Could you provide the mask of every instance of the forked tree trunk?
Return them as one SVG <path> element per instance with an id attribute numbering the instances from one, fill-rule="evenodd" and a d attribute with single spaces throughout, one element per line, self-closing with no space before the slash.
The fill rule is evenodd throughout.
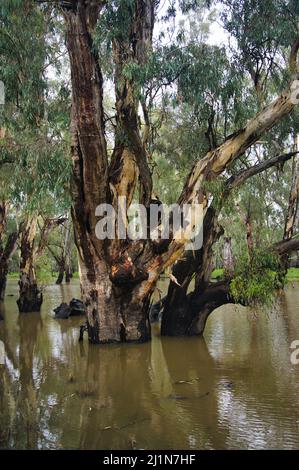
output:
<path id="1" fill-rule="evenodd" d="M 43 299 L 42 290 L 38 287 L 35 269 L 35 263 L 37 258 L 42 255 L 46 247 L 48 236 L 55 227 L 60 225 L 65 222 L 65 218 L 61 217 L 55 218 L 46 218 L 40 232 L 40 239 L 38 245 L 36 242 L 36 238 L 38 218 L 34 213 L 33 215 L 27 215 L 22 227 L 21 233 L 20 260 L 19 298 L 17 301 L 20 313 L 24 312 L 36 312 L 40 310 Z"/>
<path id="2" fill-rule="evenodd" d="M 150 337 L 150 327 L 148 316 L 150 296 L 154 287 L 152 282 L 146 283 L 148 275 L 142 267 L 143 262 L 150 263 L 152 256 L 148 242 L 138 243 L 129 255 L 126 250 L 127 240 L 114 240 L 110 242 L 96 239 L 95 228 L 98 220 L 95 215 L 95 208 L 102 203 L 117 203 L 113 196 L 126 195 L 129 203 L 139 173 L 144 203 L 150 199 L 151 180 L 138 127 L 138 114 L 136 110 L 136 104 L 129 81 L 125 82 L 117 94 L 118 127 L 125 128 L 126 135 L 123 141 L 119 141 L 120 128 L 117 138 L 118 151 L 115 151 L 109 169 L 104 130 L 104 118 L 102 102 L 102 77 L 97 55 L 92 45 L 92 35 L 99 11 L 100 5 L 79 1 L 76 8 L 65 9 L 65 14 L 67 29 L 67 45 L 69 53 L 72 73 L 73 101 L 72 114 L 72 137 L 73 179 L 72 188 L 74 203 L 72 214 L 74 226 L 75 240 L 78 251 L 80 281 L 87 314 L 89 341 L 95 343 L 130 341 L 147 341 Z M 125 59 L 126 51 L 117 49 L 115 44 L 115 53 L 120 61 Z M 148 22 L 148 15 L 141 18 L 139 27 Z M 121 63 L 117 63 L 117 74 L 121 73 Z M 125 44 L 126 49 L 132 52 L 131 44 Z M 152 1 L 144 2 L 138 1 L 139 5 L 148 3 L 154 5 Z M 136 29 L 135 34 L 143 37 Z M 139 262 L 135 261 L 139 256 Z"/>
<path id="3" fill-rule="evenodd" d="M 178 307 L 174 307 L 173 311 L 166 310 L 163 314 L 162 319 L 162 328 L 161 330 L 163 335 L 178 336 L 184 336 L 203 335 L 207 321 L 211 313 L 217 308 L 229 303 L 236 303 L 230 292 L 230 278 L 223 281 L 215 283 L 208 283 L 202 290 L 195 289 L 184 297 L 184 302 Z M 293 239 L 280 242 L 270 247 L 269 250 L 274 251 L 281 257 L 282 257 L 293 251 L 297 250 L 299 246 L 299 239 Z M 163 304 L 167 306 L 167 297 Z M 175 321 L 173 322 L 173 316 L 174 315 Z"/>
<path id="4" fill-rule="evenodd" d="M 227 180 L 220 202 L 216 208 L 210 206 L 204 219 L 203 234 L 203 248 L 195 253 L 188 252 L 173 266 L 173 273 L 180 286 L 171 281 L 166 296 L 162 302 L 155 304 L 156 311 L 162 311 L 162 318 L 161 331 L 162 335 L 177 336 L 202 335 L 209 315 L 218 307 L 229 302 L 233 302 L 229 292 L 229 278 L 234 270 L 234 264 L 230 239 L 226 239 L 223 249 L 223 261 L 226 280 L 215 284 L 210 284 L 210 278 L 213 266 L 212 262 L 214 245 L 224 232 L 217 220 L 222 206 L 232 190 L 236 189 L 249 178 L 278 164 L 282 164 L 297 155 L 296 151 L 288 153 L 276 156 L 264 162 L 257 164 Z M 284 242 L 274 247 L 275 251 L 282 257 L 288 252 L 296 249 L 298 242 L 288 241 L 288 247 Z M 187 292 L 191 280 L 195 275 L 195 284 L 191 293 Z"/>
<path id="5" fill-rule="evenodd" d="M 34 265 L 35 259 L 34 260 L 35 249 L 34 245 L 37 228 L 37 216 L 28 216 L 23 226 L 21 234 L 21 244 L 20 249 L 21 253 L 20 258 L 20 268 L 19 291 L 19 297 L 17 302 L 20 313 L 35 312 L 40 310 L 43 299 L 42 293 L 37 284 L 35 269 Z"/>

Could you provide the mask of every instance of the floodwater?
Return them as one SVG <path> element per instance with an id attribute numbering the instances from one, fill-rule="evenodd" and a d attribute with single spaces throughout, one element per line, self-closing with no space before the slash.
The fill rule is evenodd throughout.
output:
<path id="1" fill-rule="evenodd" d="M 28 314 L 18 315 L 16 306 L 17 282 L 10 281 L 8 288 L 5 306 L 5 320 L 0 322 L 0 337 L 5 347 L 5 364 L 0 366 L 0 447 L 52 449 L 252 449 L 279 448 L 290 449 L 299 448 L 299 366 L 290 363 L 290 343 L 299 337 L 299 284 L 289 285 L 271 309 L 257 312 L 229 305 L 216 310 L 209 319 L 204 339 L 196 338 L 159 338 L 158 325 L 153 326 L 152 343 L 137 345 L 90 346 L 86 341 L 78 343 L 78 326 L 84 321 L 79 317 L 66 320 L 54 320 L 52 311 L 62 300 L 68 301 L 73 297 L 79 297 L 79 285 L 75 280 L 70 286 L 49 286 L 46 290 L 41 314 Z"/>

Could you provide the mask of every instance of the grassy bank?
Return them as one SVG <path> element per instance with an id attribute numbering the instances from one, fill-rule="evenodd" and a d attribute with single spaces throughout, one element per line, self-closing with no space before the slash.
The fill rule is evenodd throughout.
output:
<path id="1" fill-rule="evenodd" d="M 51 284 L 55 283 L 58 276 L 58 272 L 53 272 L 53 273 L 46 271 L 38 271 L 37 274 L 37 279 L 40 284 Z M 12 272 L 8 274 L 8 280 L 18 280 L 19 278 L 19 273 L 17 272 Z M 78 272 L 74 272 L 73 275 L 72 279 L 78 279 L 79 277 Z"/>
<path id="2" fill-rule="evenodd" d="M 37 274 L 38 282 L 42 284 L 47 284 L 54 283 L 58 277 L 58 273 L 55 272 L 51 273 L 47 271 L 39 271 Z M 299 281 L 299 268 L 289 268 L 287 275 L 287 281 Z M 216 269 L 212 272 L 211 279 L 214 280 L 220 279 L 223 275 L 223 269 L 219 268 L 220 269 Z M 8 274 L 8 280 L 19 279 L 19 272 L 12 272 Z M 79 279 L 78 271 L 73 274 L 73 279 Z M 168 279 L 168 277 L 165 278 Z"/>
<path id="3" fill-rule="evenodd" d="M 287 276 L 287 280 L 290 281 L 299 281 L 299 268 L 290 268 L 288 271 Z"/>

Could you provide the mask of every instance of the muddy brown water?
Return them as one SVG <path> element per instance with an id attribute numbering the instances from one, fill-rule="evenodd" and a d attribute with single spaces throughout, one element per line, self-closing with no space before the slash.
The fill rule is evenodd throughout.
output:
<path id="1" fill-rule="evenodd" d="M 5 348 L 5 364 L 0 366 L 0 447 L 54 449 L 228 449 L 299 448 L 299 366 L 290 363 L 290 343 L 299 337 L 299 283 L 290 284 L 272 308 L 253 312 L 241 307 L 225 306 L 213 313 L 208 322 L 204 338 L 160 338 L 158 325 L 153 326 L 153 342 L 146 344 L 91 346 L 85 341 L 78 344 L 78 328 L 83 319 L 54 320 L 52 309 L 62 301 L 68 301 L 73 297 L 79 297 L 79 286 L 77 280 L 68 286 L 49 286 L 46 290 L 41 314 L 28 314 L 18 315 L 16 306 L 17 281 L 9 281 L 7 295 L 5 306 L 5 320 L 0 322 L 0 336 Z"/>

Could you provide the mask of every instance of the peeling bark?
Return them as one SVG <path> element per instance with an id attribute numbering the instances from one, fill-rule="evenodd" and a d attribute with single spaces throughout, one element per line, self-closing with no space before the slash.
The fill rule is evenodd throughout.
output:
<path id="1" fill-rule="evenodd" d="M 114 42 L 114 55 L 116 62 L 116 101 L 118 130 L 115 148 L 109 170 L 107 157 L 102 106 L 102 80 L 98 58 L 92 44 L 92 31 L 101 6 L 90 21 L 89 8 L 79 0 L 75 9 L 64 11 L 67 29 L 67 42 L 72 72 L 73 99 L 72 116 L 72 148 L 73 174 L 72 189 L 74 204 L 72 211 L 75 234 L 75 240 L 78 251 L 80 278 L 87 315 L 89 340 L 94 343 L 121 341 L 147 341 L 150 336 L 150 327 L 148 319 L 149 300 L 153 287 L 141 288 L 143 278 L 149 276 L 139 276 L 144 271 L 141 267 L 147 256 L 148 251 L 141 243 L 130 247 L 130 255 L 126 251 L 126 241 L 118 240 L 109 243 L 97 239 L 95 235 L 95 208 L 102 202 L 114 202 L 114 196 L 125 195 L 130 203 L 132 199 L 138 176 L 141 183 L 144 203 L 148 203 L 151 197 L 151 176 L 148 168 L 145 150 L 140 134 L 137 111 L 138 105 L 134 96 L 133 84 L 128 80 L 121 78 L 124 62 L 127 52 L 134 59 L 141 60 L 145 53 L 145 44 L 152 32 L 148 16 L 144 15 L 143 9 L 146 4 L 153 6 L 154 2 L 136 2 L 137 8 L 132 28 L 137 39 L 137 45 L 130 41 L 122 46 Z M 143 257 L 138 263 L 135 258 L 142 253 Z M 120 138 L 122 133 L 126 134 L 124 140 Z M 119 282 L 121 272 L 122 283 Z M 84 135 L 90 138 L 85 140 Z"/>
<path id="2" fill-rule="evenodd" d="M 174 282 L 170 282 L 167 295 L 163 303 L 163 314 L 161 328 L 161 334 L 173 336 L 184 335 L 189 329 L 192 316 L 189 306 L 187 290 L 194 275 L 195 275 L 195 284 L 194 291 L 202 292 L 206 287 L 209 282 L 212 269 L 213 245 L 223 233 L 223 229 L 218 223 L 218 218 L 219 212 L 210 206 L 204 219 L 203 238 L 203 246 L 201 250 L 185 252 L 184 256 L 174 265 L 173 270 L 174 275 L 182 287 L 177 286 Z"/>

